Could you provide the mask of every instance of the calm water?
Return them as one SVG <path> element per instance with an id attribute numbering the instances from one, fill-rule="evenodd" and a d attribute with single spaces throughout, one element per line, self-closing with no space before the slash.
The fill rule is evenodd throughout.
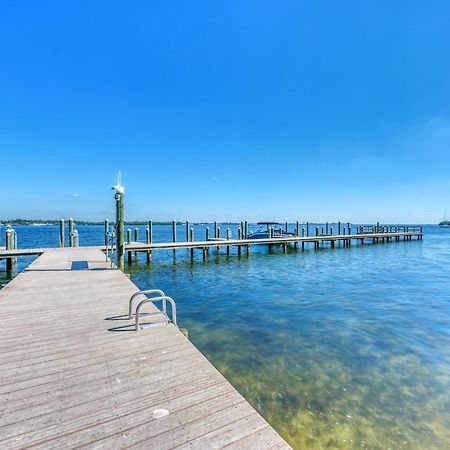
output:
<path id="1" fill-rule="evenodd" d="M 153 262 L 148 267 L 143 259 L 126 268 L 139 288 L 161 288 L 177 301 L 180 325 L 188 329 L 190 339 L 247 399 L 280 433 L 295 448 L 441 449 L 450 448 L 450 339 L 450 280 L 448 270 L 450 247 L 450 230 L 425 226 L 425 240 L 344 248 L 298 251 L 290 250 L 285 254 L 279 250 L 268 251 L 267 247 L 253 248 L 249 257 L 212 250 L 206 263 L 199 252 L 192 263 L 186 250 L 178 251 L 175 260 L 171 251 L 155 251 Z M 58 245 L 58 227 L 18 227 L 19 247 Z M 102 243 L 102 227 L 83 227 L 79 226 L 81 245 Z M 171 227 L 155 227 L 155 241 L 170 240 Z M 204 237 L 204 227 L 196 225 L 196 238 Z M 0 281 L 7 281 L 7 274 L 0 271 Z M 179 226 L 179 241 L 184 237 L 184 229 Z M 28 259 L 21 262 L 19 269 L 30 263 Z"/>

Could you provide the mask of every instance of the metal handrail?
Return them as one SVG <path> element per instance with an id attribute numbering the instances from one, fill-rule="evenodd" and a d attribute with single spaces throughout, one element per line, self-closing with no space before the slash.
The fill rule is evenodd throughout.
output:
<path id="1" fill-rule="evenodd" d="M 158 294 L 160 299 L 165 297 L 165 293 L 161 290 L 157 289 L 151 289 L 153 290 L 149 290 L 139 291 L 132 295 L 129 301 L 129 306 L 128 319 L 132 319 L 132 311 L 133 303 L 136 298 L 141 295 L 147 295 Z M 163 301 L 163 313 L 166 314 L 167 312 L 166 301 Z"/>
<path id="2" fill-rule="evenodd" d="M 135 318 L 135 331 L 139 331 L 140 327 L 139 323 L 140 313 L 141 308 L 147 303 L 153 303 L 157 301 L 162 301 L 164 305 L 168 301 L 171 305 L 172 320 L 167 315 L 167 313 L 163 313 L 167 319 L 169 323 L 173 323 L 177 327 L 176 312 L 176 305 L 174 300 L 170 297 L 166 296 L 151 298 L 147 298 L 141 301 L 138 305 L 136 309 Z M 161 312 L 150 313 L 150 315 L 162 314 Z"/>

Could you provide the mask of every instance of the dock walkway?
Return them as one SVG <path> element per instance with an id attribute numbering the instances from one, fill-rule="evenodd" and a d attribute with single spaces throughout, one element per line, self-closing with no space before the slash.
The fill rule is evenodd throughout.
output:
<path id="1" fill-rule="evenodd" d="M 201 241 L 167 242 L 158 243 L 131 242 L 123 247 L 126 252 L 147 252 L 157 250 L 200 249 L 204 250 L 209 248 L 218 247 L 249 247 L 253 245 L 285 245 L 292 244 L 297 245 L 302 244 L 313 243 L 317 249 L 322 244 L 328 244 L 333 247 L 338 243 L 349 246 L 353 241 L 363 243 L 368 241 L 377 242 L 386 242 L 417 239 L 421 240 L 423 236 L 422 227 L 417 227 L 412 231 L 405 231 L 374 233 L 326 235 L 310 236 L 293 236 L 277 237 L 262 239 L 225 239 L 221 240 L 213 239 Z M 60 247 L 55 248 L 0 249 L 0 259 L 23 256 L 41 255 L 45 252 L 58 252 L 64 250 Z M 82 248 L 87 249 L 97 249 L 103 251 L 107 250 L 105 246 L 90 246 Z"/>
<path id="2" fill-rule="evenodd" d="M 0 345 L 0 447 L 4 449 L 43 448 L 142 448 L 159 450 L 173 448 L 207 449 L 222 448 L 266 448 L 289 449 L 288 445 L 184 336 L 174 325 L 164 325 L 140 331 L 114 331 L 123 321 L 107 320 L 126 313 L 129 297 L 139 289 L 121 272 L 111 269 L 100 249 L 84 247 L 49 251 L 42 250 L 42 255 L 0 291 L 1 338 Z M 88 261 L 88 270 L 72 270 L 73 261 Z"/>

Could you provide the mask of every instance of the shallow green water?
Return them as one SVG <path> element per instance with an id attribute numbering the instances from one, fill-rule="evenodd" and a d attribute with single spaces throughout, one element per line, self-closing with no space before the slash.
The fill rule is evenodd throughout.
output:
<path id="1" fill-rule="evenodd" d="M 149 271 L 136 266 L 131 278 L 141 287 L 160 287 L 175 298 L 180 311 L 180 323 L 189 329 L 189 338 L 294 448 L 368 448 L 372 449 L 431 448 L 442 449 L 450 446 L 449 356 L 449 292 L 448 263 L 450 235 L 432 229 L 423 242 L 406 242 L 304 252 L 268 252 L 266 248 L 251 252 L 250 258 L 212 254 L 207 264 L 198 260 L 191 264 L 182 253 L 175 264 L 167 255 L 156 260 Z"/>
<path id="2" fill-rule="evenodd" d="M 200 252 L 192 263 L 186 251 L 178 251 L 175 261 L 171 252 L 155 252 L 152 264 L 148 267 L 143 260 L 128 267 L 134 282 L 141 288 L 160 288 L 175 298 L 179 312 L 179 325 L 188 328 L 190 339 L 246 398 L 294 448 L 442 449 L 450 448 L 450 376 L 450 286 L 448 265 L 450 250 L 450 231 L 428 226 L 424 241 L 416 241 L 330 249 L 282 252 L 264 247 L 252 249 L 249 257 L 212 251 L 208 260 L 203 263 Z M 82 243 L 101 243 L 101 231 L 93 226 L 79 229 Z M 170 239 L 170 227 L 161 227 L 154 232 L 158 240 Z M 22 247 L 27 244 L 29 230 L 22 230 Z M 200 226 L 195 234 L 201 236 Z"/>

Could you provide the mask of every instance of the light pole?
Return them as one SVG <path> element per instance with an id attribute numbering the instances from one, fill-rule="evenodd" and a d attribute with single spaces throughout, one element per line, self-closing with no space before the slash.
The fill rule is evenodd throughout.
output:
<path id="1" fill-rule="evenodd" d="M 121 184 L 121 178 L 120 171 L 116 185 L 112 187 L 116 192 L 115 196 L 116 204 L 116 261 L 118 269 L 124 271 L 124 196 L 125 188 Z"/>

